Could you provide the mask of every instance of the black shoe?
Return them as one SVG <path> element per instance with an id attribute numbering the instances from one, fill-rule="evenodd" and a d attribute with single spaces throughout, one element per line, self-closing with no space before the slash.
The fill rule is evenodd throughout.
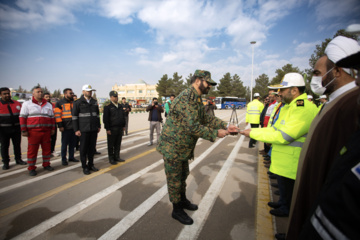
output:
<path id="1" fill-rule="evenodd" d="M 278 190 L 277 190 L 273 192 L 275 193 L 274 194 L 279 196 L 280 195 L 280 191 Z"/>
<path id="2" fill-rule="evenodd" d="M 125 160 L 120 158 L 118 158 L 114 161 L 121 162 L 125 162 Z"/>
<path id="3" fill-rule="evenodd" d="M 50 166 L 47 166 L 43 168 L 46 170 L 51 171 L 52 171 L 55 169 Z"/>
<path id="4" fill-rule="evenodd" d="M 99 155 L 102 153 L 97 151 L 93 154 Z"/>
<path id="5" fill-rule="evenodd" d="M 86 176 L 87 175 L 91 174 L 90 170 L 86 167 L 87 168 L 83 168 L 83 172 Z"/>
<path id="6" fill-rule="evenodd" d="M 278 240 L 285 240 L 286 238 L 286 234 L 284 233 L 277 233 L 276 235 L 275 233 L 275 238 Z"/>
<path id="7" fill-rule="evenodd" d="M 113 165 L 117 165 L 117 162 L 114 160 L 109 160 L 109 163 Z"/>
<path id="8" fill-rule="evenodd" d="M 272 183 L 271 186 L 277 188 L 279 187 L 277 183 Z"/>
<path id="9" fill-rule="evenodd" d="M 69 165 L 67 164 L 69 163 L 65 160 L 66 161 L 62 161 L 62 165 L 65 166 Z"/>
<path id="10" fill-rule="evenodd" d="M 27 163 L 22 160 L 16 160 L 16 164 L 23 165 L 27 165 Z"/>
<path id="11" fill-rule="evenodd" d="M 277 202 L 268 202 L 268 206 L 275 209 L 281 207 L 281 206 L 282 205 Z"/>
<path id="12" fill-rule="evenodd" d="M 9 163 L 4 163 L 2 169 L 5 170 L 9 169 Z"/>
<path id="13" fill-rule="evenodd" d="M 180 201 L 180 203 L 183 209 L 188 209 L 186 210 L 194 211 L 198 210 L 198 206 L 196 204 L 192 204 L 187 198 L 185 201 Z"/>
<path id="14" fill-rule="evenodd" d="M 69 162 L 78 162 L 80 161 L 74 158 L 73 159 L 69 159 Z"/>
<path id="15" fill-rule="evenodd" d="M 30 170 L 29 173 L 30 176 L 36 176 L 37 174 L 36 170 L 32 169 L 34 170 Z"/>
<path id="16" fill-rule="evenodd" d="M 185 225 L 192 225 L 193 223 L 193 219 L 187 215 L 187 214 L 180 205 L 180 203 L 176 203 L 178 204 L 173 204 L 173 208 L 172 217 L 180 222 Z"/>
<path id="17" fill-rule="evenodd" d="M 274 209 L 270 210 L 270 214 L 271 214 L 278 217 L 287 217 L 289 216 L 289 212 L 287 211 L 282 210 L 284 209 L 278 208 L 276 209 Z"/>
<path id="18" fill-rule="evenodd" d="M 249 145 L 249 148 L 254 148 L 256 146 L 252 145 Z"/>
<path id="19" fill-rule="evenodd" d="M 100 170 L 98 169 L 94 166 L 89 167 L 90 170 L 96 172 Z"/>

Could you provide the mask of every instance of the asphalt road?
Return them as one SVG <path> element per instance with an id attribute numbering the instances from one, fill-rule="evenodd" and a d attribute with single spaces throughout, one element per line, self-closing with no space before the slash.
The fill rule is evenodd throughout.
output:
<path id="1" fill-rule="evenodd" d="M 248 139 L 240 136 L 228 136 L 213 143 L 200 138 L 195 151 L 195 160 L 190 162 L 190 174 L 187 181 L 187 196 L 193 202 L 199 204 L 199 210 L 194 212 L 187 211 L 194 220 L 194 225 L 186 226 L 171 218 L 172 206 L 168 198 L 162 157 L 155 149 L 155 145 L 149 147 L 149 126 L 147 113 L 130 114 L 129 135 L 124 136 L 120 156 L 127 161 L 116 165 L 110 165 L 107 158 L 106 137 L 104 128 L 99 134 L 97 148 L 101 155 L 95 155 L 95 166 L 101 170 L 85 177 L 79 163 L 70 162 L 68 166 L 62 166 L 60 157 L 51 158 L 51 165 L 56 169 L 52 172 L 45 171 L 41 166 L 41 156 L 38 160 L 38 175 L 34 177 L 29 176 L 26 167 L 14 164 L 13 157 L 8 171 L 0 170 L 0 239 L 148 239 L 256 239 L 258 230 L 256 226 L 258 180 L 258 148 L 248 149 Z M 226 121 L 230 120 L 231 110 L 217 110 L 215 115 Z M 245 127 L 245 110 L 237 110 L 241 130 Z M 26 160 L 27 140 L 23 137 L 22 148 Z M 61 134 L 58 133 L 56 152 L 60 151 Z M 75 156 L 79 159 L 77 151 Z"/>

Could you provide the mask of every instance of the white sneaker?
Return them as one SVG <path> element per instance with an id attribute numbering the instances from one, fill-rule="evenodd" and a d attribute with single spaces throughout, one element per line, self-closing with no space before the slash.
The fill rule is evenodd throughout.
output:
<path id="1" fill-rule="evenodd" d="M 60 156 L 60 154 L 56 152 L 52 152 L 54 153 L 51 153 L 51 157 L 55 157 Z"/>
<path id="2" fill-rule="evenodd" d="M 150 146 L 154 144 L 151 142 L 147 145 Z"/>

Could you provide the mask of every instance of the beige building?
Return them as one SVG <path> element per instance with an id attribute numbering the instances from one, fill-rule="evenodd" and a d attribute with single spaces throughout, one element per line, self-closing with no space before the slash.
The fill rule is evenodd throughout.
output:
<path id="1" fill-rule="evenodd" d="M 147 103 L 155 97 L 158 98 L 158 93 L 156 90 L 156 86 L 158 85 L 149 85 L 144 81 L 140 79 L 137 83 L 131 84 L 119 85 L 115 84 L 112 88 L 112 90 L 117 91 L 119 95 L 119 99 L 120 101 L 122 97 L 124 97 L 128 100 L 146 100 Z"/>

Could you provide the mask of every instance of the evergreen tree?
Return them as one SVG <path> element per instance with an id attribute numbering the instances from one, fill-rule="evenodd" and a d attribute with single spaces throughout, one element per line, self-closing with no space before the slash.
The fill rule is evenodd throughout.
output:
<path id="1" fill-rule="evenodd" d="M 97 100 L 96 92 L 94 91 L 93 90 L 92 98 L 95 98 L 93 99 Z"/>
<path id="2" fill-rule="evenodd" d="M 172 86 L 170 90 L 171 94 L 167 96 L 164 97 L 170 97 L 170 95 L 173 94 L 176 96 L 180 94 L 186 87 L 181 75 L 180 77 L 176 71 L 173 75 L 171 86 L 172 84 Z"/>
<path id="3" fill-rule="evenodd" d="M 159 80 L 157 85 L 156 90 L 157 91 L 159 95 L 159 99 L 158 99 L 160 103 L 163 102 L 161 101 L 162 97 L 166 96 L 170 96 L 171 95 L 172 79 L 169 79 L 167 75 L 168 74 L 164 74 L 162 78 Z"/>
<path id="4" fill-rule="evenodd" d="M 186 77 L 186 82 L 184 83 L 186 87 L 187 88 L 191 86 L 191 79 L 193 75 L 191 72 L 187 78 Z"/>
<path id="5" fill-rule="evenodd" d="M 262 74 L 262 75 L 255 79 L 255 87 L 253 89 L 253 94 L 255 93 L 259 93 L 261 97 L 261 98 L 267 95 L 268 95 L 269 78 L 266 74 Z"/>
<path id="6" fill-rule="evenodd" d="M 230 96 L 232 92 L 232 88 L 231 81 L 232 81 L 230 73 L 226 73 L 220 81 L 218 88 L 218 95 L 222 97 L 229 96 Z"/>
<path id="7" fill-rule="evenodd" d="M 292 72 L 296 72 L 301 74 L 301 72 L 298 67 L 293 67 L 292 64 L 285 64 L 281 69 L 277 69 L 275 72 L 277 75 L 271 80 L 270 85 L 280 84 L 285 74 Z"/>
<path id="8" fill-rule="evenodd" d="M 241 98 L 245 98 L 246 92 L 246 90 L 244 86 L 242 81 L 241 81 L 239 76 L 236 74 L 235 74 L 232 79 L 231 82 L 232 87 L 231 94 L 229 95 L 234 96 Z"/>

